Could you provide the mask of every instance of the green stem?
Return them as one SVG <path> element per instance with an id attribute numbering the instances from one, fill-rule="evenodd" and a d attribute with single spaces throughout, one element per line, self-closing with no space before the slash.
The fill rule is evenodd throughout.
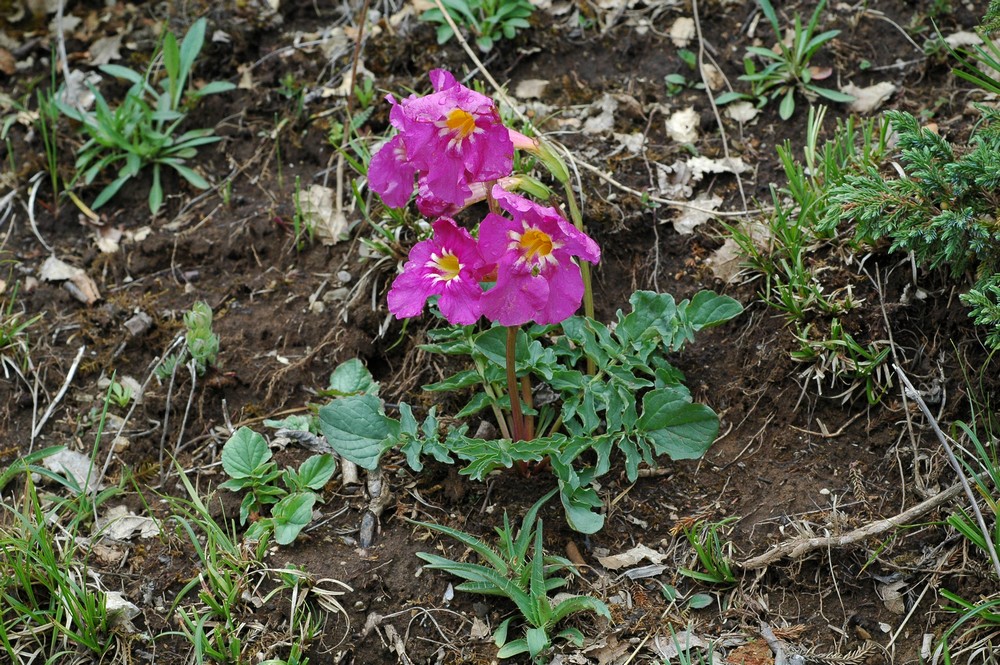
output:
<path id="1" fill-rule="evenodd" d="M 584 291 L 583 302 L 585 315 L 589 318 L 594 319 L 594 308 L 591 281 L 590 264 L 585 261 L 580 261 L 580 266 L 584 287 Z M 581 213 L 569 182 L 568 181 L 563 183 L 571 219 L 577 229 L 582 232 L 585 232 Z"/>
<path id="2" fill-rule="evenodd" d="M 480 361 L 473 356 L 476 370 L 482 381 L 482 385 L 485 392 L 490 397 L 490 405 L 496 419 L 499 428 L 503 437 L 507 439 L 512 439 L 510 429 L 502 411 L 498 405 L 498 398 L 492 384 L 487 380 L 485 369 Z M 470 334 L 467 331 L 467 338 Z"/>
<path id="3" fill-rule="evenodd" d="M 586 260 L 579 262 L 584 289 L 583 302 L 585 315 L 590 319 L 594 319 L 594 309 L 590 265 Z M 572 189 L 568 180 L 563 183 L 571 219 L 578 231 L 584 232 L 582 215 L 578 206 Z M 587 375 L 594 375 L 596 368 L 594 361 L 588 356 L 586 360 Z"/>
<path id="4" fill-rule="evenodd" d="M 519 386 L 515 370 L 516 346 L 517 333 L 519 328 L 515 326 L 508 326 L 507 331 L 506 354 L 506 362 L 507 388 L 511 406 L 511 416 L 513 431 L 512 442 L 520 441 L 525 439 L 524 432 L 524 419 L 520 401 Z"/>

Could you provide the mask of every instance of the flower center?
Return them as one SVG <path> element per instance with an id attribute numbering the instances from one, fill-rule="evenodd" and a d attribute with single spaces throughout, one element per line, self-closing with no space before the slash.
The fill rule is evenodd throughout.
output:
<path id="1" fill-rule="evenodd" d="M 543 260 L 550 255 L 553 250 L 553 242 L 550 236 L 546 233 L 533 227 L 524 232 L 519 241 L 520 246 L 524 253 L 525 260 Z"/>
<path id="2" fill-rule="evenodd" d="M 433 255 L 432 256 L 428 267 L 436 269 L 437 273 L 434 277 L 435 281 L 443 281 L 448 282 L 458 277 L 462 268 L 461 263 L 456 255 L 446 251 L 441 256 Z"/>
<path id="3" fill-rule="evenodd" d="M 460 140 L 464 139 L 475 131 L 476 127 L 474 115 L 460 108 L 457 108 L 449 112 L 445 120 L 446 127 Z"/>

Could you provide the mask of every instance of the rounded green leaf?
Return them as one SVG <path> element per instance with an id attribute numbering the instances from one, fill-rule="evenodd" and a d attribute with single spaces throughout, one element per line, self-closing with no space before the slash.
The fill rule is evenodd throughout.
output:
<path id="1" fill-rule="evenodd" d="M 312 456 L 303 462 L 298 471 L 299 479 L 302 485 L 309 488 L 317 490 L 321 489 L 329 480 L 332 476 L 336 468 L 336 462 L 334 456 L 328 453 L 326 454 L 316 455 Z"/>
<path id="2" fill-rule="evenodd" d="M 643 412 L 636 425 L 653 446 L 657 454 L 666 454 L 675 460 L 700 458 L 710 446 L 718 432 L 719 424 L 718 417 L 713 410 L 703 404 L 692 404 L 687 390 L 681 386 L 672 386 L 648 392 L 643 398 Z"/>
<path id="3" fill-rule="evenodd" d="M 360 359 L 354 358 L 339 365 L 330 376 L 328 391 L 336 396 L 344 396 L 360 394 L 378 394 L 378 385 Z"/>
<path id="4" fill-rule="evenodd" d="M 372 395 L 356 395 L 349 397 L 339 398 L 320 408 L 318 412 L 321 430 L 332 448 L 343 457 L 368 470 L 376 468 L 381 455 L 394 444 L 399 432 L 399 423 L 385 416 L 382 411 L 380 399 Z"/>
<path id="5" fill-rule="evenodd" d="M 271 514 L 274 526 L 275 541 L 281 545 L 287 545 L 294 541 L 303 528 L 312 521 L 312 510 L 316 500 L 316 495 L 310 492 L 303 492 L 287 496 L 272 507 Z"/>
<path id="6" fill-rule="evenodd" d="M 223 447 L 222 460 L 224 470 L 233 478 L 245 478 L 250 476 L 262 465 L 269 460 L 272 454 L 263 436 L 247 427 L 240 427 L 230 438 Z"/>

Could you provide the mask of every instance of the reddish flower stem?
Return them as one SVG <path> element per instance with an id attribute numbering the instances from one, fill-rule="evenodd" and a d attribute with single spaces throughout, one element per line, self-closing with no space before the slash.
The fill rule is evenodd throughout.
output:
<path id="1" fill-rule="evenodd" d="M 521 377 L 521 395 L 525 405 L 530 409 L 533 408 L 530 380 L 528 375 Z M 532 440 L 535 438 L 534 425 L 534 417 L 531 415 L 524 415 L 525 436 L 525 440 Z"/>

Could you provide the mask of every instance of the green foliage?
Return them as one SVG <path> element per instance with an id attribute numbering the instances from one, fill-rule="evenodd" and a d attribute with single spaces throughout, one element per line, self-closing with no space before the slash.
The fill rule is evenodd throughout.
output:
<path id="1" fill-rule="evenodd" d="M 918 263 L 931 268 L 947 267 L 956 279 L 975 268 L 977 279 L 973 286 L 959 298 L 973 309 L 970 314 L 978 323 L 991 326 L 987 342 L 994 348 L 1000 348 L 1000 309 L 997 304 L 1000 263 L 1000 232 L 997 227 L 997 210 L 1000 204 L 1000 110 L 980 106 L 982 117 L 965 146 L 955 146 L 933 131 L 921 127 L 914 116 L 906 112 L 892 111 L 886 113 L 898 138 L 899 160 L 906 177 L 895 177 L 870 166 L 847 178 L 830 192 L 830 204 L 824 224 L 830 230 L 839 224 L 852 222 L 857 224 L 856 235 L 859 240 L 873 243 L 883 238 L 891 240 L 890 251 L 911 252 Z"/>
<path id="2" fill-rule="evenodd" d="M 121 65 L 102 65 L 101 71 L 132 84 L 121 103 L 113 108 L 97 88 L 89 86 L 95 98 L 95 110 L 82 111 L 58 98 L 56 103 L 61 113 L 79 123 L 88 140 L 78 150 L 75 175 L 71 186 L 80 180 L 89 185 L 100 175 L 111 169 L 117 169 L 117 175 L 101 191 L 90 206 L 96 210 L 116 195 L 123 185 L 147 167 L 152 166 L 153 181 L 149 193 L 149 209 L 155 214 L 163 204 L 164 194 L 161 183 L 161 167 L 171 168 L 197 189 L 207 189 L 210 185 L 203 176 L 184 163 L 197 154 L 198 147 L 219 141 L 211 129 L 196 129 L 177 134 L 190 106 L 206 95 L 228 91 L 234 88 L 233 84 L 222 81 L 211 82 L 197 90 L 187 90 L 193 65 L 203 46 L 207 24 L 206 19 L 200 19 L 191 26 L 180 45 L 173 33 L 167 32 L 153 63 L 159 62 L 163 72 L 158 89 L 150 82 L 158 78 L 159 72 L 152 63 L 144 75 Z"/>
<path id="3" fill-rule="evenodd" d="M 266 506 L 271 506 L 269 517 L 258 517 L 248 531 L 246 537 L 265 543 L 272 531 L 277 544 L 289 545 L 312 520 L 312 510 L 318 498 L 317 492 L 329 481 L 335 470 L 335 460 L 331 454 L 314 455 L 304 461 L 297 470 L 290 468 L 280 471 L 271 459 L 272 454 L 263 436 L 246 427 L 241 427 L 227 441 L 222 450 L 222 465 L 230 479 L 220 484 L 220 488 L 236 491 L 249 490 L 241 502 L 239 520 L 244 525 L 252 513 L 257 514 Z M 275 483 L 280 478 L 284 488 Z"/>
<path id="4" fill-rule="evenodd" d="M 530 28 L 529 20 L 535 7 L 527 0 L 442 0 L 441 4 L 458 27 L 464 28 L 470 32 L 478 48 L 484 53 L 490 51 L 498 40 L 505 39 L 513 39 L 519 30 Z M 444 44 L 454 36 L 454 32 L 439 8 L 435 7 L 427 10 L 420 16 L 421 20 L 438 24 L 437 33 L 438 44 Z"/>
<path id="5" fill-rule="evenodd" d="M 1000 0 L 991 0 L 980 26 L 985 33 L 990 34 L 1000 32 Z"/>
<path id="6" fill-rule="evenodd" d="M 1000 548 L 1000 527 L 997 520 L 1000 515 L 1000 466 L 995 437 L 990 434 L 993 413 L 987 408 L 975 414 L 985 432 L 978 431 L 976 424 L 970 425 L 960 421 L 953 423 L 951 438 L 965 445 L 953 447 L 959 463 L 970 480 L 970 484 L 981 505 L 986 507 L 981 511 L 988 527 L 984 530 L 975 516 L 961 506 L 946 518 L 946 523 L 953 528 L 987 561 L 991 561 L 994 551 Z M 947 589 L 940 589 L 941 596 L 950 602 L 942 608 L 959 616 L 942 634 L 935 653 L 936 659 L 943 656 L 943 662 L 952 663 L 951 642 L 968 643 L 975 632 L 995 630 L 1000 624 L 1000 598 L 993 596 L 983 596 L 971 600 Z"/>
<path id="7" fill-rule="evenodd" d="M 665 455 L 676 460 L 701 458 L 718 432 L 718 416 L 707 406 L 693 403 L 682 374 L 667 361 L 667 353 L 680 351 L 698 331 L 724 323 L 742 312 L 742 306 L 731 298 L 705 290 L 677 304 L 671 295 L 639 290 L 630 299 L 633 310 L 626 315 L 619 311 L 614 329 L 588 317 L 571 317 L 558 326 L 537 326 L 517 332 L 515 371 L 519 377 L 528 377 L 554 395 L 553 403 L 525 410 L 538 420 L 538 436 L 513 444 L 509 438 L 487 440 L 468 437 L 466 425 L 440 433 L 434 406 L 419 424 L 408 404 L 399 404 L 400 419 L 386 416 L 381 401 L 371 392 L 337 398 L 319 409 L 320 430 L 340 455 L 364 468 L 373 469 L 387 450 L 398 447 L 412 469 L 420 471 L 425 455 L 449 464 L 456 458 L 467 464 L 460 472 L 480 481 L 493 470 L 548 460 L 558 481 L 568 524 L 579 532 L 592 533 L 603 527 L 602 503 L 591 483 L 609 470 L 615 450 L 624 455 L 629 482 L 637 479 L 639 464 L 655 465 L 655 457 Z M 455 417 L 462 420 L 490 408 L 501 424 L 510 404 L 500 387 L 505 383 L 506 328 L 495 326 L 477 334 L 472 327 L 452 327 L 430 332 L 431 343 L 423 348 L 432 352 L 472 357 L 473 367 L 424 388 L 435 393 L 483 386 Z M 597 370 L 592 376 L 577 368 L 591 360 Z M 542 342 L 555 334 L 549 346 Z"/>
<path id="8" fill-rule="evenodd" d="M 132 388 L 130 386 L 117 381 L 112 381 L 108 389 L 108 398 L 111 403 L 121 408 L 128 406 L 134 396 Z"/>
<path id="9" fill-rule="evenodd" d="M 959 66 L 952 70 L 955 75 L 974 84 L 989 93 L 1000 94 L 1000 80 L 996 77 L 1000 75 L 1000 48 L 992 38 L 992 34 L 1000 31 L 1000 0 L 993 0 L 990 5 L 977 31 L 982 39 L 982 44 L 970 46 L 956 51 L 941 36 L 933 42 L 942 44 L 947 51 L 959 61 Z"/>
<path id="10" fill-rule="evenodd" d="M 29 328 L 41 319 L 41 313 L 28 319 L 22 312 L 15 308 L 20 282 L 14 282 L 9 295 L 0 304 L 0 365 L 9 365 L 17 371 L 23 374 L 30 366 L 30 341 L 28 333 Z"/>
<path id="11" fill-rule="evenodd" d="M 668 96 L 674 96 L 688 89 L 704 90 L 704 85 L 697 76 L 690 80 L 681 72 L 666 75 L 664 79 Z M 687 49 L 678 49 L 678 56 L 690 70 L 696 71 L 697 67 L 697 57 L 695 53 Z"/>
<path id="12" fill-rule="evenodd" d="M 42 472 L 54 481 L 58 475 L 26 462 L 10 468 L 26 472 L 22 506 L 4 502 L 0 508 L 6 513 L 0 521 L 0 549 L 3 553 L 0 581 L 0 650 L 11 663 L 29 663 L 39 653 L 51 654 L 52 662 L 73 655 L 101 660 L 114 650 L 116 640 L 113 628 L 114 616 L 107 611 L 104 592 L 92 589 L 88 576 L 89 539 L 77 538 L 76 525 L 95 505 L 85 493 L 53 502 L 39 493 L 31 474 Z M 47 449 L 44 455 L 35 454 L 33 462 L 54 453 L 59 449 Z M 0 476 L 0 488 L 7 482 Z M 65 518 L 69 520 L 68 528 L 63 523 Z"/>
<path id="13" fill-rule="evenodd" d="M 787 317 L 799 346 L 792 354 L 793 359 L 809 365 L 802 377 L 815 381 L 821 392 L 823 379 L 829 377 L 830 383 L 849 382 L 848 394 L 863 386 L 870 402 L 877 401 L 891 381 L 884 364 L 889 352 L 887 341 L 873 340 L 863 343 L 845 331 L 840 321 L 844 314 L 861 304 L 849 287 L 832 290 L 823 280 L 822 248 L 836 249 L 839 241 L 824 222 L 832 205 L 831 191 L 860 169 L 869 168 L 883 159 L 888 137 L 889 123 L 874 120 L 858 122 L 851 118 L 836 125 L 832 138 L 821 143 L 819 139 L 826 109 L 810 107 L 802 160 L 796 160 L 791 143 L 787 141 L 776 149 L 787 180 L 785 188 L 770 187 L 773 211 L 762 226 L 733 226 L 730 231 L 749 267 L 764 276 L 762 294 L 764 301 Z"/>
<path id="14" fill-rule="evenodd" d="M 684 528 L 684 535 L 692 546 L 703 571 L 684 568 L 677 569 L 680 574 L 702 581 L 717 584 L 733 584 L 737 581 L 730 562 L 732 555 L 732 544 L 722 539 L 720 532 L 739 518 L 731 517 L 717 522 L 700 520 Z"/>
<path id="15" fill-rule="evenodd" d="M 717 104 L 724 104 L 739 100 L 753 100 L 759 108 L 780 97 L 779 114 L 784 121 L 790 118 L 795 108 L 795 93 L 799 92 L 811 100 L 820 97 L 836 102 L 854 102 L 854 96 L 818 85 L 820 70 L 810 65 L 811 61 L 821 48 L 839 34 L 840 30 L 829 30 L 816 34 L 819 18 L 826 4 L 826 0 L 819 1 L 807 24 L 803 25 L 800 17 L 795 15 L 790 44 L 786 44 L 782 30 L 770 0 L 759 0 L 760 7 L 771 26 L 776 42 L 776 50 L 755 46 L 747 47 L 748 56 L 744 60 L 745 74 L 738 78 L 751 84 L 751 94 L 730 91 L 722 94 L 715 100 Z M 758 71 L 756 63 L 751 56 L 758 56 L 765 64 L 764 68 Z"/>
<path id="16" fill-rule="evenodd" d="M 597 598 L 580 595 L 568 597 L 555 604 L 549 598 L 549 592 L 566 585 L 566 579 L 553 576 L 562 571 L 576 573 L 573 564 L 565 558 L 544 555 L 542 520 L 536 517 L 542 505 L 555 494 L 554 490 L 540 498 L 528 511 L 516 536 L 505 511 L 503 528 L 498 526 L 499 546 L 495 548 L 467 533 L 437 524 L 418 522 L 414 523 L 449 536 L 479 555 L 481 563 L 458 562 L 435 554 L 421 552 L 416 555 L 428 563 L 424 568 L 444 570 L 467 581 L 454 587 L 460 591 L 507 597 L 515 604 L 528 627 L 523 637 L 511 640 L 508 635 L 513 616 L 503 621 L 494 633 L 494 641 L 499 648 L 498 657 L 504 659 L 527 652 L 534 662 L 543 662 L 543 655 L 552 645 L 551 631 L 562 619 L 582 611 L 591 611 L 610 620 L 611 616 L 606 605 Z M 576 628 L 566 628 L 554 637 L 568 640 L 580 647 L 583 643 L 583 635 Z"/>
<path id="17" fill-rule="evenodd" d="M 203 301 L 197 301 L 192 305 L 192 309 L 184 314 L 185 338 L 185 349 L 180 354 L 167 356 L 157 368 L 156 373 L 161 380 L 165 380 L 171 377 L 175 371 L 177 364 L 188 358 L 193 362 L 195 370 L 198 375 L 204 374 L 208 367 L 216 365 L 219 348 L 219 336 L 212 331 L 213 314 L 209 305 Z"/>
<path id="18" fill-rule="evenodd" d="M 49 175 L 49 180 L 52 191 L 52 199 L 56 217 L 58 217 L 58 211 L 60 187 L 58 140 L 58 122 L 60 115 L 59 108 L 51 91 L 39 91 L 37 92 L 38 114 L 34 124 L 41 136 L 46 158 L 46 169 Z M 53 68 L 57 59 L 52 58 Z"/>

